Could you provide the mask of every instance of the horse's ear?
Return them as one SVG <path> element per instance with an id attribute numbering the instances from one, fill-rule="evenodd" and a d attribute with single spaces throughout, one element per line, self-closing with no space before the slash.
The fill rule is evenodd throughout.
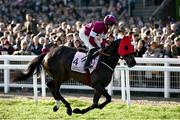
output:
<path id="1" fill-rule="evenodd" d="M 125 36 L 124 34 L 124 36 L 120 42 L 119 45 L 118 52 L 120 56 L 123 56 L 134 53 L 134 47 L 131 43 L 132 36 L 131 35 L 129 36 Z"/>

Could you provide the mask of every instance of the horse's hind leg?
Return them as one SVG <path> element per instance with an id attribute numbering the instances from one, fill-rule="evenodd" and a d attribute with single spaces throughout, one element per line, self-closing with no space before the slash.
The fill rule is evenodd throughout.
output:
<path id="1" fill-rule="evenodd" d="M 49 82 L 48 81 L 47 85 L 51 92 L 55 100 L 55 105 L 53 109 L 54 113 L 55 112 L 59 109 L 59 105 L 60 101 L 61 100 L 66 107 L 67 109 L 67 113 L 68 115 L 72 115 L 72 110 L 70 105 L 62 96 L 59 91 L 60 87 L 61 84 L 56 83 L 55 80 L 53 80 Z"/>

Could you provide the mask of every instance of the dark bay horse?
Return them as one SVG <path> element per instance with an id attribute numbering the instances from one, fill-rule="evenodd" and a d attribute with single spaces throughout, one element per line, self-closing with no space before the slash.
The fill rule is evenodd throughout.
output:
<path id="1" fill-rule="evenodd" d="M 97 108 L 101 109 L 109 103 L 111 102 L 111 97 L 108 93 L 105 88 L 110 83 L 112 75 L 120 57 L 120 56 L 117 51 L 121 40 L 116 40 L 118 41 L 113 41 L 100 55 L 99 61 L 97 66 L 96 68 L 91 74 L 87 73 L 80 73 L 72 71 L 71 70 L 71 66 L 73 59 L 74 55 L 78 51 L 74 49 L 69 47 L 62 46 L 54 49 L 47 54 L 42 54 L 38 56 L 33 60 L 29 63 L 27 70 L 18 74 L 14 80 L 15 81 L 21 81 L 27 79 L 31 76 L 32 76 L 35 70 L 37 74 L 40 74 L 41 70 L 41 66 L 44 66 L 43 67 L 48 74 L 53 78 L 53 80 L 46 83 L 53 96 L 55 100 L 55 105 L 53 109 L 56 112 L 59 108 L 59 102 L 62 101 L 67 109 L 67 114 L 71 116 L 72 112 L 78 114 L 83 114 L 87 112 L 92 109 Z M 94 88 L 95 92 L 94 91 L 93 103 L 92 105 L 86 108 L 81 110 L 77 108 L 73 110 L 72 109 L 70 105 L 63 97 L 60 93 L 59 89 L 60 89 L 61 84 L 70 79 L 73 79 L 78 81 L 93 88 Z M 124 55 L 123 58 L 129 67 L 133 67 L 136 63 L 136 62 L 132 54 L 127 54 L 129 55 Z M 98 102 L 100 98 L 102 94 L 106 99 L 103 103 L 99 104 L 98 103 Z M 127 45 L 126 48 L 127 50 Z"/>

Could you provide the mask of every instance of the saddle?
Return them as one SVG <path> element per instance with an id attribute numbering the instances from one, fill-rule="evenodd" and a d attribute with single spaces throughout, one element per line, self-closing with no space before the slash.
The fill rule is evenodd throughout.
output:
<path id="1" fill-rule="evenodd" d="M 84 52 L 79 52 L 78 50 L 74 56 L 71 66 L 71 70 L 77 72 L 83 73 L 87 73 L 88 72 L 84 70 L 84 65 L 87 58 L 87 54 Z M 99 58 L 98 54 L 96 52 L 93 56 L 93 58 L 91 62 L 91 66 L 93 67 L 89 68 L 89 72 L 92 73 L 95 69 L 97 65 Z"/>

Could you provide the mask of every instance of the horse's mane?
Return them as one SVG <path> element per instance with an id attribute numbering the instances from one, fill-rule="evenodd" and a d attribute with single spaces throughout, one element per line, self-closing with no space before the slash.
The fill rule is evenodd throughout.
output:
<path id="1" fill-rule="evenodd" d="M 109 46 L 104 49 L 104 52 L 108 52 L 109 54 L 109 52 L 113 53 L 117 53 L 116 52 L 119 46 L 120 39 L 117 40 L 113 41 L 112 41 Z"/>

